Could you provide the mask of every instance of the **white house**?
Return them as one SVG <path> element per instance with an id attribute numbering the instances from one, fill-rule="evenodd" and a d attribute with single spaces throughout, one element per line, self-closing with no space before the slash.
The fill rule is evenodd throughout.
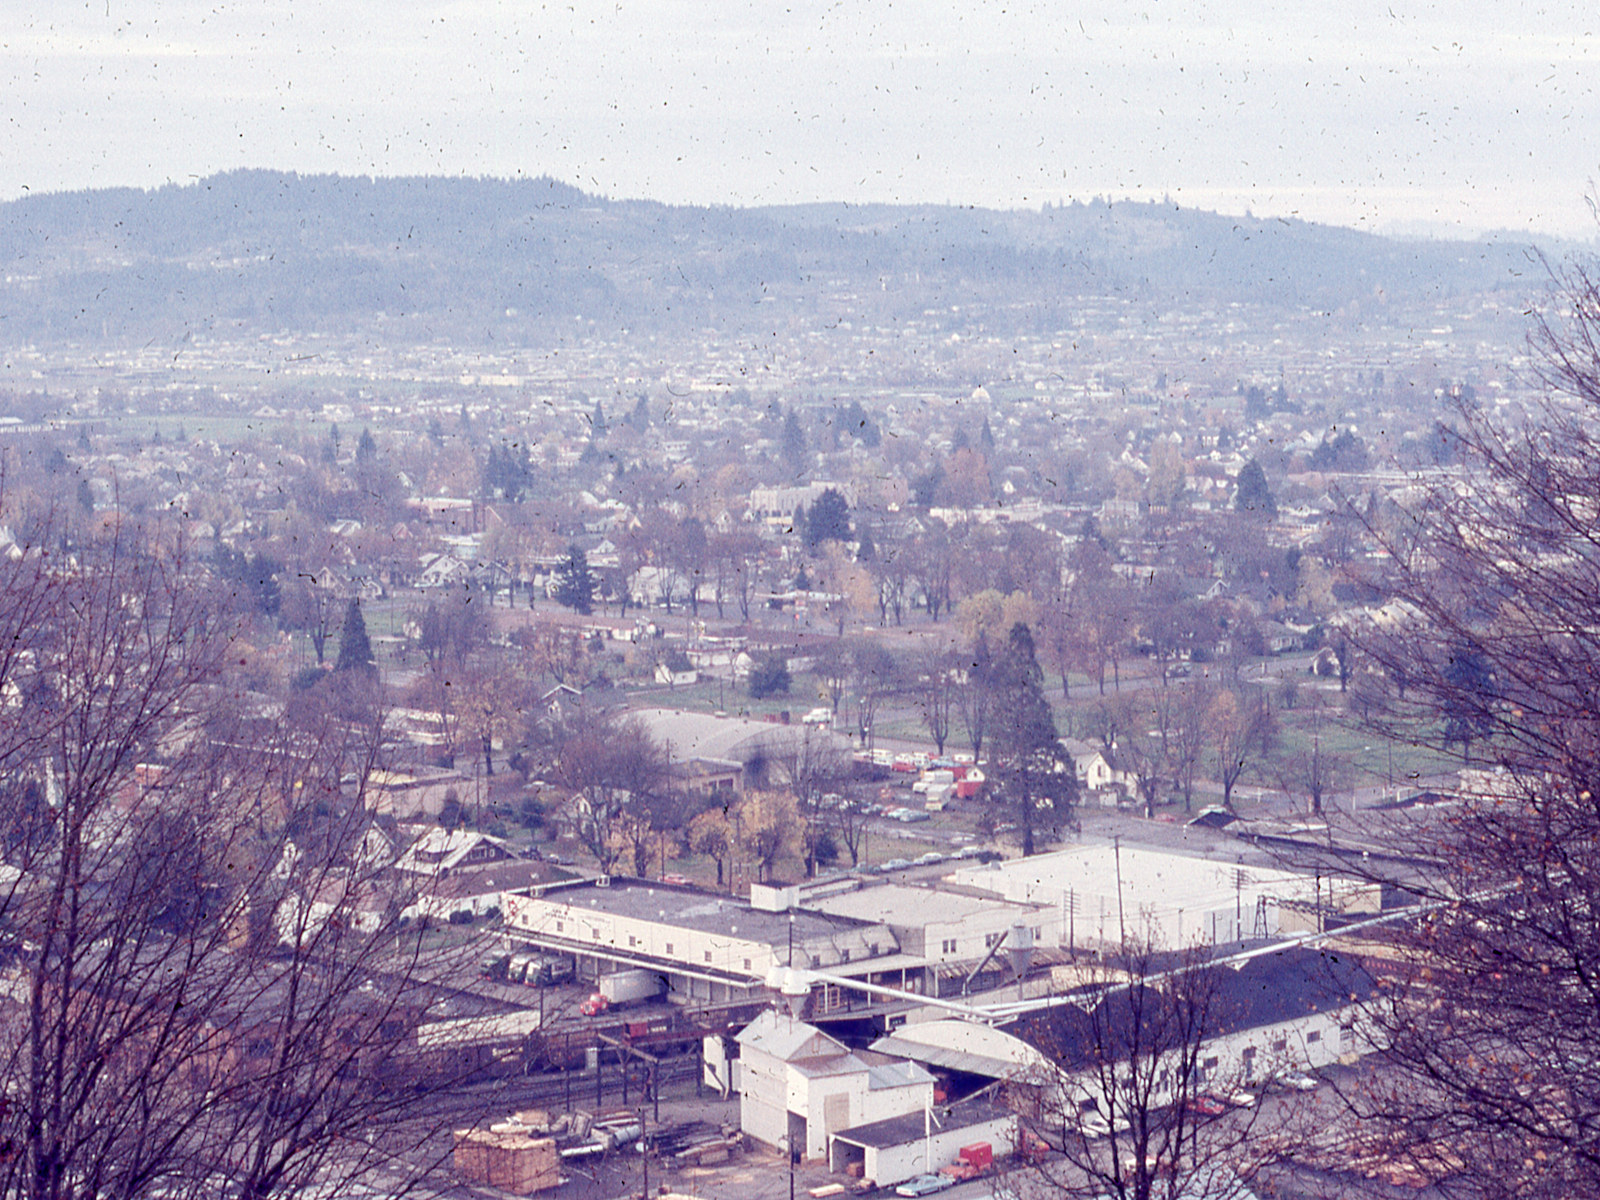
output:
<path id="1" fill-rule="evenodd" d="M 1135 773 L 1116 769 L 1100 748 L 1089 743 L 1070 738 L 1061 740 L 1071 757 L 1080 787 L 1089 793 L 1102 793 L 1114 788 L 1131 795 L 1136 793 L 1139 781 Z"/>
<path id="2" fill-rule="evenodd" d="M 463 585 L 469 580 L 471 572 L 469 566 L 452 553 L 424 556 L 416 582 L 417 587 L 423 589 L 435 589 Z"/>
<path id="3" fill-rule="evenodd" d="M 416 896 L 405 911 L 406 915 L 424 915 L 445 919 L 463 911 L 477 917 L 499 908 L 501 894 L 572 877 L 541 861 L 522 859 L 504 840 L 478 831 L 430 829 L 400 856 L 394 866 Z"/>
<path id="4" fill-rule="evenodd" d="M 988 1099 L 977 1098 L 953 1105 L 936 1105 L 923 1111 L 857 1126 L 831 1137 L 829 1148 L 830 1169 L 839 1174 L 859 1162 L 862 1176 L 884 1189 L 957 1162 L 961 1148 L 986 1142 L 997 1159 L 1015 1152 L 1018 1141 L 1019 1122 L 1015 1114 Z"/>

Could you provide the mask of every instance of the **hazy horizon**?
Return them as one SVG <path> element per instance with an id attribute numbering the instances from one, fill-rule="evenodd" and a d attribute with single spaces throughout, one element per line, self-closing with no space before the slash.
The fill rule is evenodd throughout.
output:
<path id="1" fill-rule="evenodd" d="M 494 0 L 209 5 L 192 0 L 93 0 L 24 14 L 0 41 L 0 196 L 118 186 L 151 187 L 241 167 L 355 175 L 549 176 L 610 198 L 743 207 L 819 202 L 969 205 L 1013 210 L 1093 198 L 1172 200 L 1187 208 L 1299 219 L 1407 236 L 1473 237 L 1491 230 L 1591 240 L 1597 229 L 1586 200 L 1600 155 L 1591 70 L 1599 49 L 1585 6 L 1450 5 L 1361 0 L 1334 13 L 1197 0 L 1151 12 L 1127 2 L 1087 6 L 920 3 L 907 9 L 801 3 L 778 10 L 745 2 L 707 8 L 676 0 L 575 4 L 524 11 Z"/>

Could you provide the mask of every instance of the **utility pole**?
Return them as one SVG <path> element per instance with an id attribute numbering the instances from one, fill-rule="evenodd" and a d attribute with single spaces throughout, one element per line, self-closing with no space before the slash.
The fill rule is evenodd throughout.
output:
<path id="1" fill-rule="evenodd" d="M 642 1194 L 645 1200 L 649 1200 L 650 1192 L 648 1167 L 649 1159 L 649 1146 L 645 1114 L 642 1107 L 639 1111 L 640 1129 L 640 1141 L 639 1145 L 642 1164 Z"/>

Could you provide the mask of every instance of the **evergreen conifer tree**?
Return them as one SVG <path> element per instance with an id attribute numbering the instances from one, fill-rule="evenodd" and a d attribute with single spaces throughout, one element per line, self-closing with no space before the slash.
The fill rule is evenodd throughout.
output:
<path id="1" fill-rule="evenodd" d="M 342 671 L 373 668 L 375 662 L 364 618 L 357 599 L 352 599 L 349 603 L 342 629 L 339 653 L 334 671 Z"/>
<path id="2" fill-rule="evenodd" d="M 555 596 L 557 602 L 583 615 L 589 615 L 593 610 L 593 601 L 595 589 L 595 579 L 588 566 L 586 553 L 574 544 L 569 549 L 568 555 L 558 569 Z"/>
<path id="3" fill-rule="evenodd" d="M 1276 503 L 1263 470 L 1256 460 L 1252 459 L 1242 467 L 1238 476 L 1233 505 L 1237 511 L 1270 519 L 1276 518 L 1277 512 Z"/>
<path id="4" fill-rule="evenodd" d="M 813 550 L 826 540 L 848 541 L 850 537 L 849 505 L 843 494 L 835 488 L 827 488 L 816 500 L 807 514 L 803 532 L 804 543 Z"/>

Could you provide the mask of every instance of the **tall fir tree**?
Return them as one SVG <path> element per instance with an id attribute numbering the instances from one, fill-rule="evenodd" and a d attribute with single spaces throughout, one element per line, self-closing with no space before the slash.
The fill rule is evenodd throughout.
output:
<path id="1" fill-rule="evenodd" d="M 1053 837 L 1073 821 L 1078 790 L 1070 756 L 1060 740 L 1052 711 L 1043 689 L 1043 675 L 1032 636 L 1026 624 L 1016 623 L 986 673 L 984 683 L 991 691 L 990 801 L 1018 826 L 1024 856 L 1034 854 L 1038 837 Z"/>
<path id="2" fill-rule="evenodd" d="M 375 661 L 363 614 L 358 599 L 352 599 L 348 605 L 341 634 L 339 655 L 336 661 L 335 672 L 374 668 Z"/>
<path id="3" fill-rule="evenodd" d="M 1255 459 L 1251 459 L 1243 466 L 1238 475 L 1233 505 L 1237 511 L 1271 520 L 1277 516 L 1277 506 L 1263 469 Z"/>
<path id="4" fill-rule="evenodd" d="M 804 465 L 808 449 L 805 434 L 795 409 L 791 407 L 784 420 L 781 437 L 781 452 L 784 460 L 791 468 L 798 470 Z"/>
<path id="5" fill-rule="evenodd" d="M 555 594 L 557 602 L 585 616 L 592 612 L 595 589 L 595 579 L 589 568 L 585 552 L 574 544 L 558 569 Z"/>

